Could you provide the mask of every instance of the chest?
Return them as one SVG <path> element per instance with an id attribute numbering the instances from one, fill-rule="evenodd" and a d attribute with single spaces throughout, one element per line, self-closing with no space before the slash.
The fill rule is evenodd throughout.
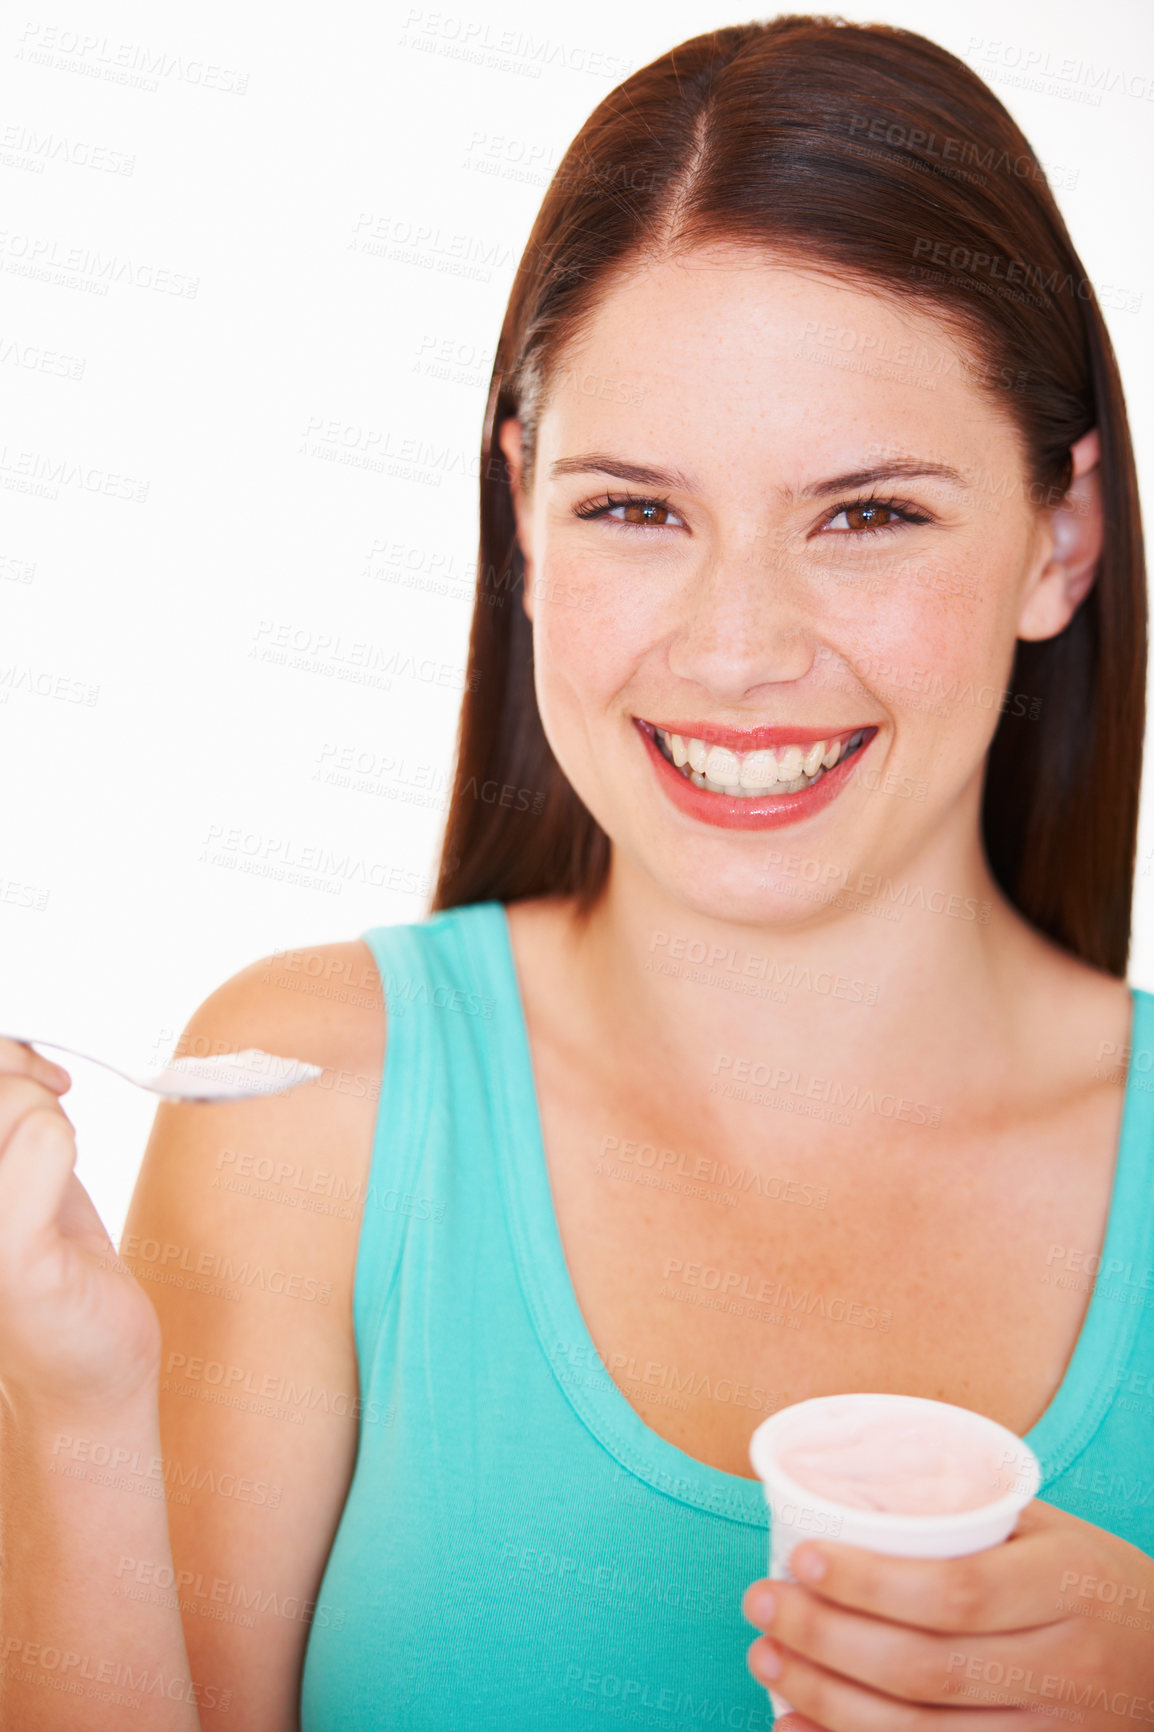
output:
<path id="1" fill-rule="evenodd" d="M 581 1085 L 560 1055 L 537 1054 L 538 1098 L 551 1189 L 570 1279 L 591 1336 L 619 1390 L 650 1427 L 687 1453 L 724 1471 L 751 1476 L 747 1442 L 757 1423 L 779 1407 L 814 1396 L 857 1390 L 901 1391 L 970 1406 L 1023 1434 L 1041 1417 L 1062 1380 L 1085 1316 L 1091 1281 L 1071 1274 L 1099 1252 L 1108 1216 L 1121 1099 L 1105 1095 L 1064 1122 L 994 1132 L 968 1141 L 919 1127 L 869 1127 L 848 1151 L 811 1125 L 768 1126 L 755 1115 L 723 1141 L 686 1109 Z"/>

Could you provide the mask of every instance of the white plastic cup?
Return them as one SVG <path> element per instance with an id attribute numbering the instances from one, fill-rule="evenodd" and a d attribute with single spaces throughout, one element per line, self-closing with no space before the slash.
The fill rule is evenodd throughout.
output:
<path id="1" fill-rule="evenodd" d="M 917 1558 L 944 1558 L 968 1555 L 999 1544 L 1010 1535 L 1023 1508 L 1034 1498 L 1041 1484 L 1041 1467 L 1032 1450 L 1013 1432 L 982 1415 L 952 1404 L 897 1394 L 858 1393 L 809 1399 L 783 1408 L 756 1427 L 750 1442 L 750 1460 L 764 1487 L 770 1514 L 769 1578 L 793 1581 L 788 1562 L 795 1547 L 806 1539 L 828 1539 L 890 1555 Z M 865 1419 L 883 1434 L 889 1421 L 909 1416 L 934 1417 L 949 1430 L 951 1444 L 964 1446 L 971 1437 L 977 1457 L 988 1462 L 994 1451 L 995 1471 L 990 1477 L 990 1501 L 975 1508 L 938 1514 L 916 1514 L 852 1507 L 804 1487 L 780 1469 L 778 1458 L 783 1449 L 804 1446 L 808 1436 L 827 1444 L 834 1439 L 843 1416 L 848 1428 L 856 1431 Z M 790 1705 L 770 1689 L 775 1718 L 790 1712 Z"/>

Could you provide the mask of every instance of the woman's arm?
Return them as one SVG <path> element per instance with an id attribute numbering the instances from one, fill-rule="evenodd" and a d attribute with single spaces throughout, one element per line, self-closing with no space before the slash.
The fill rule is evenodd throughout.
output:
<path id="1" fill-rule="evenodd" d="M 119 1488 L 134 1464 L 159 1463 L 160 1443 L 154 1383 L 130 1403 L 82 1407 L 17 1395 L 6 1400 L 0 1432 L 0 1520 L 4 1537 L 0 1621 L 4 1668 L 0 1688 L 0 1725 L 27 1732 L 198 1732 L 198 1707 L 213 1698 L 213 1687 L 191 1672 L 179 1612 L 170 1596 L 153 1595 L 131 1602 L 118 1597 L 114 1561 L 128 1549 L 171 1567 L 166 1511 L 158 1477 L 141 1477 L 138 1496 L 126 1496 Z"/>
<path id="2" fill-rule="evenodd" d="M 323 1064 L 323 1076 L 282 1096 L 204 1107 L 173 1103 L 160 1107 L 127 1219 L 120 1252 L 152 1297 L 162 1329 L 159 1410 L 177 1594 L 193 1673 L 220 1693 L 200 1706 L 200 1725 L 256 1732 L 297 1732 L 301 1666 L 312 1620 L 342 1617 L 344 1608 L 317 1606 L 320 1583 L 351 1480 L 358 1431 L 359 1395 L 351 1310 L 356 1255 L 384 1054 L 384 1012 L 372 954 L 359 942 L 292 954 L 246 970 L 206 1001 L 188 1027 L 180 1047 L 196 1053 L 253 1046 Z M 121 1591 L 149 1591 L 157 1559 L 123 1549 L 114 1566 Z"/>
<path id="3" fill-rule="evenodd" d="M 215 1725 L 257 1732 L 297 1732 L 300 1669 L 319 1583 L 347 1490 L 357 1439 L 357 1383 L 351 1320 L 352 1279 L 384 1047 L 384 1019 L 378 989 L 319 999 L 296 993 L 292 958 L 247 969 L 201 1006 L 181 1045 L 196 1052 L 257 1045 L 326 1065 L 320 1079 L 284 1096 L 226 1105 L 161 1105 L 141 1170 L 118 1257 L 73 1172 L 72 1132 L 48 1084 L 0 1077 L 0 1223 L 0 1350 L 3 1558 L 0 1628 L 3 1722 L 29 1732 L 195 1732 Z M 376 978 L 367 949 L 359 943 L 319 949 L 324 968 L 355 967 L 369 983 Z M 290 1172 L 312 1197 L 341 1196 L 341 1214 L 286 1204 Z M 282 1183 L 265 1192 L 242 1177 L 276 1166 Z"/>

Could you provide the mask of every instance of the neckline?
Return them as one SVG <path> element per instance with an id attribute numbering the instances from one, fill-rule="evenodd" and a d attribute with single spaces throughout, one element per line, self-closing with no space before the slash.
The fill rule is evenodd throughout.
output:
<path id="1" fill-rule="evenodd" d="M 497 1148 L 504 1197 L 519 1279 L 542 1349 L 568 1401 L 591 1434 L 627 1471 L 679 1501 L 755 1527 L 768 1528 L 768 1514 L 762 1482 L 719 1469 L 688 1454 L 645 1424 L 601 1361 L 579 1305 L 565 1257 L 549 1174 L 526 1016 L 505 904 L 494 900 L 475 907 L 487 910 L 490 960 L 505 989 L 494 994 L 504 1039 L 498 1041 L 492 1085 L 504 1123 Z M 1132 1350 L 1143 1310 L 1139 1303 L 1114 1303 L 1097 1278 L 1070 1360 L 1050 1403 L 1023 1438 L 1040 1460 L 1043 1488 L 1059 1476 L 1084 1449 L 1106 1415 Z M 1144 1238 L 1153 1236 L 1140 1153 L 1154 1138 L 1154 1093 L 1136 1087 L 1134 1053 L 1154 1047 L 1154 997 L 1130 984 L 1131 1022 L 1124 1098 L 1107 1221 L 1098 1268 L 1120 1270 L 1140 1260 Z M 751 1409 L 753 1424 L 768 1415 Z"/>

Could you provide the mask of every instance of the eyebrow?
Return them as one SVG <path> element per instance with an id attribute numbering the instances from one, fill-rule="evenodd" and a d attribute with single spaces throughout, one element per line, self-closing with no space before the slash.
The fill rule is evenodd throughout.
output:
<path id="1" fill-rule="evenodd" d="M 688 492 L 697 491 L 694 482 L 680 471 L 659 469 L 625 462 L 605 453 L 591 452 L 577 456 L 558 459 L 551 465 L 550 474 L 553 479 L 563 475 L 591 472 L 602 473 L 642 485 L 676 488 Z"/>
<path id="2" fill-rule="evenodd" d="M 965 478 L 953 467 L 918 459 L 895 459 L 880 465 L 853 471 L 808 485 L 798 490 L 788 488 L 781 490 L 787 500 L 818 498 L 894 478 L 929 478 L 942 480 L 958 486 L 966 486 Z M 694 480 L 677 470 L 666 470 L 626 462 L 606 453 L 592 452 L 572 457 L 558 459 L 551 465 L 550 474 L 553 479 L 563 475 L 595 472 L 643 485 L 678 489 L 689 493 L 698 491 Z"/>
<path id="3" fill-rule="evenodd" d="M 918 459 L 895 459 L 876 466 L 849 472 L 805 487 L 796 492 L 787 489 L 787 498 L 817 498 L 833 493 L 847 491 L 888 479 L 930 478 L 942 480 L 963 488 L 967 484 L 962 474 L 950 466 Z"/>

